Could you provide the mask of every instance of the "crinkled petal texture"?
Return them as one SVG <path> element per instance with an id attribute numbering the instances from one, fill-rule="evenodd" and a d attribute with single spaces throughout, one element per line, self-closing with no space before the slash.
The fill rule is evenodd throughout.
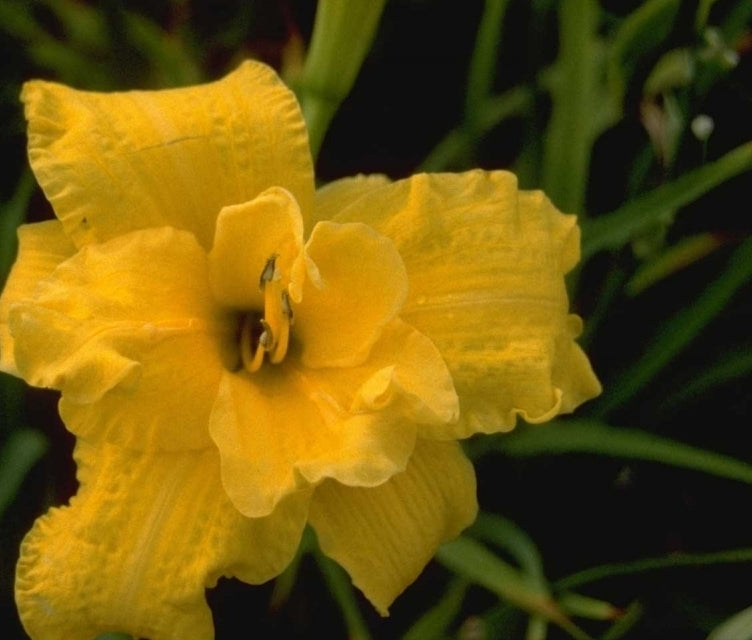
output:
<path id="1" fill-rule="evenodd" d="M 29 157 L 35 174 L 69 236 L 77 246 L 102 241 L 136 229 L 167 225 L 192 231 L 207 250 L 211 246 L 216 218 L 223 207 L 250 201 L 270 186 L 284 187 L 294 195 L 304 212 L 310 212 L 314 186 L 306 129 L 295 98 L 269 67 L 249 60 L 232 73 L 214 83 L 172 90 L 111 93 L 82 92 L 54 83 L 36 81 L 25 84 L 22 96 L 29 125 Z"/>
<path id="2" fill-rule="evenodd" d="M 396 318 L 408 287 L 401 258 L 390 241 L 364 225 L 319 222 L 305 248 L 319 278 L 304 282 L 301 303 L 294 308 L 296 342 L 283 363 L 265 366 L 255 373 L 225 373 L 210 419 L 210 433 L 221 454 L 223 483 L 237 509 L 251 518 L 270 514 L 282 498 L 304 486 L 332 478 L 351 486 L 375 486 L 404 470 L 414 447 L 419 424 L 436 424 L 457 419 L 457 399 L 449 374 L 438 351 L 429 340 Z"/>
<path id="3" fill-rule="evenodd" d="M 477 432 L 505 431 L 513 428 L 518 414 L 530 422 L 540 422 L 569 411 L 601 391 L 585 355 L 574 341 L 582 328 L 579 318 L 568 314 L 568 302 L 563 276 L 579 259 L 579 234 L 575 217 L 560 214 L 542 193 L 518 191 L 516 179 L 511 173 L 474 171 L 462 174 L 423 174 L 390 184 L 380 177 L 358 177 L 337 182 L 317 192 L 316 218 L 330 218 L 338 222 L 362 221 L 393 240 L 404 260 L 411 288 L 401 317 L 434 342 L 449 367 L 460 401 L 460 419 L 457 423 L 420 429 L 424 437 L 453 439 Z"/>
<path id="4" fill-rule="evenodd" d="M 283 497 L 330 477 L 348 486 L 377 486 L 405 469 L 415 446 L 418 424 L 441 424 L 457 416 L 457 400 L 448 372 L 434 346 L 423 336 L 403 323 L 394 321 L 375 346 L 368 360 L 360 366 L 348 368 L 307 369 L 293 362 L 286 362 L 277 367 L 265 367 L 252 376 L 228 373 L 224 376 L 210 420 L 210 432 L 220 452 L 224 487 L 236 507 L 247 516 L 258 517 L 272 512 Z M 423 377 L 415 374 L 424 370 L 431 373 Z"/>
<path id="5" fill-rule="evenodd" d="M 31 297 L 16 299 L 10 306 L 8 326 L 15 341 L 15 365 L 29 384 L 62 390 L 61 413 L 71 432 L 92 440 L 105 440 L 138 449 L 194 449 L 211 445 L 207 429 L 208 418 L 225 364 L 232 356 L 235 327 L 231 319 L 217 307 L 210 293 L 206 255 L 192 234 L 167 227 L 132 232 L 103 243 L 88 245 L 56 267 L 49 277 L 38 282 Z"/>
<path id="6" fill-rule="evenodd" d="M 212 615 L 205 601 L 205 589 L 214 585 L 220 576 L 233 576 L 250 583 L 261 583 L 279 574 L 294 556 L 305 524 L 310 496 L 306 491 L 287 497 L 268 518 L 245 519 L 226 498 L 219 479 L 217 453 L 213 449 L 171 453 L 135 453 L 110 445 L 94 446 L 79 438 L 75 451 L 80 487 L 70 506 L 54 509 L 39 519 L 24 541 L 17 570 L 16 597 L 20 615 L 29 635 L 37 640 L 90 640 L 107 631 L 120 631 L 151 640 L 206 640 L 213 637 Z"/>
<path id="7" fill-rule="evenodd" d="M 88 93 L 45 82 L 30 82 L 24 89 L 31 165 L 59 220 L 21 229 L 21 254 L 0 301 L 0 366 L 36 385 L 61 390 L 60 414 L 77 439 L 80 491 L 70 504 L 40 519 L 24 543 L 17 576 L 17 598 L 23 622 L 35 640 L 86 640 L 113 629 L 156 640 L 211 639 L 212 622 L 203 594 L 222 574 L 261 583 L 287 566 L 308 517 L 325 552 L 340 563 L 381 613 L 419 573 L 441 543 L 455 536 L 474 519 L 477 508 L 473 468 L 453 439 L 512 428 L 518 415 L 531 422 L 544 421 L 599 393 L 599 385 L 575 341 L 581 322 L 569 314 L 563 276 L 579 258 L 575 217 L 561 215 L 540 192 L 520 192 L 508 172 L 422 175 L 394 183 L 376 175 L 335 182 L 315 195 L 305 127 L 294 96 L 266 66 L 250 62 L 211 85 L 155 92 Z M 263 333 L 247 329 L 263 315 Z"/>
<path id="8" fill-rule="evenodd" d="M 419 574 L 441 544 L 455 537 L 475 519 L 477 508 L 473 467 L 456 443 L 419 440 L 404 472 L 394 476 L 387 482 L 372 488 L 350 487 L 329 480 L 318 487 L 312 500 L 309 519 L 316 532 L 322 550 L 342 565 L 381 614 L 385 615 L 390 604 Z"/>
<path id="9" fill-rule="evenodd" d="M 74 254 L 75 248 L 63 231 L 62 225 L 57 221 L 49 221 L 40 223 L 23 225 L 18 229 L 19 246 L 17 259 L 8 277 L 0 299 L 0 370 L 10 374 L 20 376 L 15 363 L 13 339 L 8 323 L 11 306 L 17 302 L 32 295 L 39 281 L 50 276 L 58 265 Z"/>

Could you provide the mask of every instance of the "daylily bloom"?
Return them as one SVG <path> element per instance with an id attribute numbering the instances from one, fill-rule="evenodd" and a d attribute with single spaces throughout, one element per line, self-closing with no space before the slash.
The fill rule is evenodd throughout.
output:
<path id="1" fill-rule="evenodd" d="M 415 579 L 439 545 L 471 523 L 477 510 L 474 472 L 456 440 L 475 434 L 511 430 L 517 418 L 540 423 L 598 394 L 599 384 L 576 342 L 581 320 L 569 314 L 563 276 L 579 259 L 579 236 L 575 217 L 560 214 L 541 192 L 519 192 L 514 175 L 504 172 L 422 175 L 394 182 L 378 176 L 339 180 L 315 192 L 306 130 L 294 96 L 268 67 L 248 61 L 233 73 L 213 84 L 165 91 L 98 94 L 35 80 L 24 87 L 31 165 L 58 219 L 20 227 L 19 255 L 0 301 L 0 365 L 32 385 L 60 390 L 59 413 L 76 439 L 79 490 L 71 503 L 40 518 L 23 543 L 17 574 L 17 601 L 23 623 L 34 640 L 88 640 L 105 631 L 124 631 L 153 640 L 212 638 L 214 626 L 203 593 L 224 575 L 259 584 L 279 574 L 292 559 L 306 523 L 314 529 L 322 550 L 342 565 L 380 613 Z"/>

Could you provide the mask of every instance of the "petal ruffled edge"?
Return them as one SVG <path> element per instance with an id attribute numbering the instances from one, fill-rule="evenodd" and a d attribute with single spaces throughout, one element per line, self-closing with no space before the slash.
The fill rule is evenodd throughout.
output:
<path id="1" fill-rule="evenodd" d="M 307 369 L 292 361 L 275 366 L 265 365 L 253 375 L 228 373 L 223 377 L 210 420 L 210 432 L 222 458 L 222 479 L 228 495 L 241 512 L 251 517 L 269 514 L 282 497 L 310 484 L 315 485 L 329 478 L 349 486 L 377 486 L 405 469 L 416 442 L 416 433 L 457 418 L 458 402 L 450 376 L 438 352 L 429 340 L 401 321 L 392 321 L 373 348 L 368 360 L 358 367 Z"/>
<path id="2" fill-rule="evenodd" d="M 305 525 L 309 495 L 301 492 L 287 499 L 266 519 L 247 519 L 237 512 L 225 495 L 219 479 L 219 459 L 215 450 L 166 454 L 137 454 L 108 445 L 96 446 L 79 439 L 75 452 L 81 489 L 68 506 L 54 509 L 38 520 L 23 542 L 16 577 L 16 598 L 21 619 L 30 636 L 38 640 L 88 640 L 106 632 L 122 632 L 152 640 L 205 640 L 213 636 L 212 616 L 205 600 L 205 589 L 214 586 L 219 577 L 236 577 L 248 583 L 262 583 L 279 574 L 293 558 Z"/>
<path id="3" fill-rule="evenodd" d="M 208 419 L 221 374 L 233 356 L 235 327 L 234 320 L 215 306 L 209 288 L 205 253 L 191 234 L 168 227 L 136 231 L 100 244 L 86 246 L 56 268 L 50 276 L 38 283 L 33 296 L 15 303 L 10 310 L 9 324 L 14 340 L 17 368 L 29 384 L 61 390 L 61 412 L 68 428 L 78 436 L 105 440 L 138 449 L 176 450 L 209 446 Z"/>
<path id="4" fill-rule="evenodd" d="M 29 126 L 29 157 L 33 171 L 68 234 L 78 247 L 91 242 L 99 242 L 133 230 L 165 225 L 192 231 L 207 250 L 211 245 L 216 217 L 222 207 L 249 201 L 270 186 L 281 186 L 296 196 L 305 217 L 313 206 L 313 170 L 305 124 L 295 97 L 269 66 L 248 60 L 222 79 L 208 84 L 168 90 L 103 93 L 80 91 L 59 84 L 41 81 L 26 82 L 22 94 Z"/>
<path id="5" fill-rule="evenodd" d="M 455 537 L 474 520 L 477 513 L 475 478 L 473 467 L 457 443 L 419 440 L 406 470 L 378 487 L 368 488 L 348 487 L 330 480 L 317 487 L 311 502 L 309 520 L 315 531 L 322 551 L 335 560 L 347 570 L 353 581 L 382 615 L 387 615 L 389 607 L 396 597 L 416 579 L 441 544 Z"/>
<path id="6" fill-rule="evenodd" d="M 392 239 L 403 257 L 411 289 L 401 316 L 435 343 L 448 365 L 460 397 L 461 415 L 458 423 L 423 436 L 448 439 L 512 429 L 518 415 L 532 422 L 544 421 L 599 394 L 601 388 L 583 352 L 573 341 L 579 335 L 580 319 L 567 314 L 568 304 L 563 275 L 579 260 L 579 230 L 574 216 L 560 214 L 541 191 L 518 191 L 516 176 L 504 171 L 475 171 L 459 174 L 421 174 L 393 183 L 361 178 L 334 185 L 317 193 L 317 205 L 339 222 L 362 221 Z"/>
<path id="7" fill-rule="evenodd" d="M 14 341 L 8 325 L 10 309 L 14 304 L 32 295 L 39 281 L 49 277 L 57 266 L 75 253 L 75 247 L 65 234 L 60 221 L 55 220 L 32 224 L 22 225 L 18 228 L 18 255 L 6 282 L 0 300 L 0 370 L 15 376 L 20 376 L 14 359 Z"/>

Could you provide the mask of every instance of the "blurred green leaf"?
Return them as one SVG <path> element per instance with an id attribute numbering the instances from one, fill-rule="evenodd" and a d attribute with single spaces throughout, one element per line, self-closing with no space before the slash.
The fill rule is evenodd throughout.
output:
<path id="1" fill-rule="evenodd" d="M 561 608 L 569 614 L 594 620 L 614 620 L 621 614 L 620 610 L 610 603 L 605 601 L 572 592 L 565 592 L 560 595 L 557 600 Z"/>
<path id="2" fill-rule="evenodd" d="M 67 40 L 72 47 L 93 50 L 105 51 L 109 44 L 109 39 L 105 22 L 102 12 L 84 3 L 67 0 L 44 0 L 43 4 L 50 8 L 60 22 Z"/>
<path id="3" fill-rule="evenodd" d="M 564 629 L 575 638 L 584 638 L 588 637 L 569 620 L 556 603 L 543 591 L 530 585 L 528 580 L 516 569 L 502 560 L 481 544 L 465 536 L 463 536 L 442 546 L 437 552 L 437 559 L 450 570 L 482 586 L 518 607 L 551 621 Z"/>
<path id="4" fill-rule="evenodd" d="M 645 348 L 640 358 L 620 374 L 609 385 L 609 391 L 591 405 L 591 412 L 598 416 L 602 416 L 624 404 L 638 392 L 666 366 L 724 309 L 737 290 L 752 279 L 752 236 L 737 247 L 728 262 L 724 271 L 706 286 L 705 290 L 694 301 L 687 300 L 682 309 L 665 321 L 654 337 Z"/>
<path id="5" fill-rule="evenodd" d="M 308 129 L 312 156 L 316 158 L 331 120 L 342 102 L 349 93 L 374 39 L 386 0 L 328 0 L 318 4 L 313 32 L 307 57 L 300 77 L 294 80 L 293 87 L 297 93 Z"/>
<path id="6" fill-rule="evenodd" d="M 687 48 L 669 50 L 660 58 L 651 71 L 643 87 L 643 93 L 647 96 L 655 96 L 680 87 L 688 86 L 695 77 L 695 61 L 691 51 Z"/>
<path id="7" fill-rule="evenodd" d="M 316 542 L 314 533 L 310 527 L 306 527 L 295 555 L 284 571 L 275 578 L 273 589 L 269 604 L 270 610 L 275 611 L 282 607 L 287 602 L 293 590 L 298 577 L 298 574 L 303 557 L 316 548 Z"/>
<path id="8" fill-rule="evenodd" d="M 342 568 L 327 557 L 316 547 L 313 555 L 330 592 L 340 608 L 348 633 L 348 639 L 353 640 L 370 640 L 371 636 L 366 623 L 359 609 L 357 599 L 352 582 Z"/>
<path id="9" fill-rule="evenodd" d="M 746 483 L 752 485 L 752 465 L 728 456 L 702 449 L 636 429 L 609 426 L 600 422 L 584 419 L 574 419 L 537 426 L 527 426 L 519 428 L 514 432 L 497 437 L 474 441 L 476 448 L 470 450 L 471 457 L 490 451 L 498 451 L 511 456 L 522 457 L 571 453 L 588 453 L 627 459 L 645 460 L 693 470 Z"/>
<path id="10" fill-rule="evenodd" d="M 484 8 L 475 41 L 475 45 L 471 60 L 465 96 L 465 107 L 464 120 L 471 133 L 475 128 L 476 114 L 481 110 L 484 100 L 491 94 L 494 80 L 499 67 L 498 58 L 499 47 L 504 19 L 509 0 L 485 0 Z"/>
<path id="11" fill-rule="evenodd" d="M 648 0 L 643 3 L 625 19 L 611 40 L 607 64 L 610 89 L 615 104 L 622 105 L 626 90 L 640 62 L 665 40 L 672 28 L 680 5 L 680 0 Z"/>
<path id="12" fill-rule="evenodd" d="M 583 259 L 587 259 L 598 251 L 606 249 L 616 249 L 628 243 L 635 233 L 661 218 L 666 210 L 677 209 L 692 202 L 718 185 L 741 173 L 752 170 L 752 143 L 748 142 L 737 147 L 720 158 L 688 173 L 673 181 L 635 198 L 613 212 L 582 222 L 582 249 Z"/>
<path id="13" fill-rule="evenodd" d="M 669 411 L 699 397 L 710 389 L 752 373 L 752 350 L 746 345 L 731 352 L 723 354 L 714 362 L 704 366 L 689 380 L 682 383 L 678 391 L 667 394 L 665 400 L 658 408 L 657 413 L 663 413 Z"/>
<path id="14" fill-rule="evenodd" d="M 637 600 L 628 606 L 614 623 L 605 633 L 600 636 L 599 640 L 617 640 L 623 637 L 641 618 L 645 609 Z"/>
<path id="15" fill-rule="evenodd" d="M 556 588 L 569 589 L 578 588 L 604 579 L 644 573 L 650 571 L 687 567 L 695 567 L 752 562 L 752 547 L 733 550 L 702 554 L 684 553 L 675 553 L 663 557 L 640 559 L 629 562 L 600 565 L 576 572 L 555 582 Z"/>
<path id="16" fill-rule="evenodd" d="M 512 521 L 499 515 L 480 512 L 472 526 L 468 529 L 467 534 L 496 545 L 510 554 L 518 563 L 525 578 L 531 587 L 549 595 L 550 591 L 543 570 L 542 558 L 535 544 L 528 534 Z M 527 640 L 531 640 L 535 638 L 544 638 L 547 634 L 547 624 L 544 618 L 533 614 L 528 624 Z"/>
<path id="17" fill-rule="evenodd" d="M 442 171 L 459 166 L 471 157 L 475 146 L 480 138 L 506 119 L 518 115 L 522 115 L 530 106 L 533 102 L 533 91 L 527 87 L 516 87 L 500 95 L 487 98 L 477 108 L 472 132 L 464 123 L 457 128 L 450 130 L 432 150 L 419 167 L 419 171 Z"/>
<path id="18" fill-rule="evenodd" d="M 30 40 L 46 36 L 45 32 L 37 22 L 33 14 L 31 3 L 24 3 L 12 0 L 0 0 L 0 29 L 6 33 L 20 39 Z"/>
<path id="19" fill-rule="evenodd" d="M 0 518 L 15 498 L 27 474 L 34 464 L 46 453 L 48 442 L 40 432 L 30 429 L 16 429 L 11 433 L 0 451 Z"/>
<path id="20" fill-rule="evenodd" d="M 543 188 L 557 207 L 565 211 L 582 213 L 592 145 L 599 130 L 597 126 L 605 121 L 600 116 L 606 102 L 597 89 L 600 85 L 598 77 L 602 57 L 600 44 L 597 38 L 598 20 L 598 4 L 593 0 L 571 0 L 559 4 L 559 38 L 560 48 L 556 64 L 557 72 L 552 89 L 552 113 L 544 139 Z"/>
<path id="21" fill-rule="evenodd" d="M 500 515 L 480 512 L 472 526 L 467 530 L 467 534 L 493 544 L 508 552 L 519 564 L 523 573 L 528 577 L 531 585 L 543 591 L 547 591 L 540 553 L 529 535 L 513 522 Z"/>
<path id="22" fill-rule="evenodd" d="M 732 42 L 738 38 L 740 34 L 749 29 L 749 22 L 752 17 L 752 3 L 741 1 L 732 4 L 724 21 L 722 22 L 721 29 L 725 39 Z"/>
<path id="23" fill-rule="evenodd" d="M 15 259 L 17 248 L 17 242 L 16 229 L 25 219 L 29 201 L 34 191 L 35 182 L 31 171 L 27 169 L 22 174 L 11 199 L 0 207 L 0 288 L 4 285 L 6 278 Z"/>
<path id="24" fill-rule="evenodd" d="M 448 635 L 447 631 L 459 613 L 469 584 L 463 579 L 456 578 L 451 580 L 440 600 L 417 620 L 404 635 L 402 640 L 420 640 L 444 638 Z"/>
<path id="25" fill-rule="evenodd" d="M 752 640 L 752 606 L 751 606 L 735 614 L 712 631 L 706 640 Z"/>
<path id="26" fill-rule="evenodd" d="M 695 18 L 695 30 L 699 33 L 707 26 L 712 7 L 718 0 L 699 0 Z"/>
<path id="27" fill-rule="evenodd" d="M 702 233 L 680 239 L 676 244 L 666 249 L 656 256 L 644 262 L 635 272 L 623 288 L 629 297 L 637 295 L 646 289 L 705 257 L 723 245 L 724 241 L 719 235 L 712 233 Z"/>
<path id="28" fill-rule="evenodd" d="M 184 86 L 196 84 L 203 80 L 203 74 L 196 61 L 189 54 L 179 40 L 171 37 L 161 28 L 151 21 L 133 12 L 126 12 L 124 16 L 125 37 L 133 47 L 146 57 L 151 67 L 153 76 L 152 81 L 155 85 L 161 87 Z"/>

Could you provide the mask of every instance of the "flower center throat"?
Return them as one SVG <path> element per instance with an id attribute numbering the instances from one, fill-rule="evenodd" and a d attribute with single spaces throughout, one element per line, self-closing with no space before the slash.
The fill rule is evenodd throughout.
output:
<path id="1" fill-rule="evenodd" d="M 288 291 L 282 284 L 282 277 L 276 265 L 276 260 L 278 256 L 274 253 L 266 262 L 259 279 L 259 288 L 263 293 L 264 303 L 263 314 L 255 313 L 246 314 L 242 323 L 240 335 L 240 353 L 243 366 L 250 374 L 259 371 L 266 353 L 272 365 L 283 361 L 288 350 L 293 314 Z"/>

